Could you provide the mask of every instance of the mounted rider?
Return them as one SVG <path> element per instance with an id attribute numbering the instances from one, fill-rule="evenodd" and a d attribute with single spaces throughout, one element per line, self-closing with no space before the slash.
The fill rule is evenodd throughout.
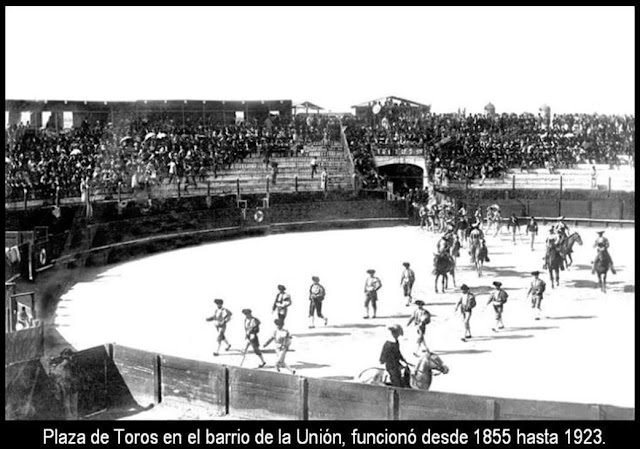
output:
<path id="1" fill-rule="evenodd" d="M 592 274 L 595 274 L 595 265 L 598 257 L 602 257 L 606 261 L 608 258 L 609 265 L 611 270 L 613 274 L 616 274 L 616 271 L 614 267 L 613 262 L 608 250 L 610 244 L 607 238 L 603 236 L 604 231 L 597 231 L 598 237 L 595 241 L 594 246 L 597 250 L 597 255 L 593 262 L 592 270 Z"/>
<path id="2" fill-rule="evenodd" d="M 440 255 L 445 254 L 450 255 L 450 250 L 453 244 L 454 238 L 453 240 L 453 235 L 448 229 L 441 237 L 437 243 L 437 254 Z"/>
<path id="3" fill-rule="evenodd" d="M 474 258 L 473 249 L 474 248 L 479 246 L 483 246 L 485 240 L 485 236 L 478 223 L 473 223 L 471 226 L 471 230 L 469 236 L 469 253 L 472 257 L 472 261 L 475 262 Z M 487 252 L 487 256 L 485 261 L 489 262 L 488 257 L 488 250 Z"/>
<path id="4" fill-rule="evenodd" d="M 555 251 L 560 255 L 560 246 L 557 234 L 554 226 L 551 226 L 549 230 L 549 234 L 546 240 L 546 250 L 544 258 L 543 257 L 544 262 L 543 269 L 548 269 L 548 261 L 549 255 L 551 251 Z M 564 262 L 565 261 L 561 260 L 560 267 L 561 270 L 564 270 Z"/>
<path id="5" fill-rule="evenodd" d="M 557 223 L 556 223 L 555 227 L 557 234 L 557 242 L 559 248 L 569 236 L 569 227 L 564 222 L 565 216 L 560 216 Z"/>

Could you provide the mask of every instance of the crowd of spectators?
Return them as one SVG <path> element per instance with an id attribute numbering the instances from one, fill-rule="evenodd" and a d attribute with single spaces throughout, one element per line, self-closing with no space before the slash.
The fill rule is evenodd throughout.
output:
<path id="1" fill-rule="evenodd" d="M 463 181 L 484 177 L 493 178 L 500 177 L 510 168 L 530 169 L 547 168 L 551 172 L 557 168 L 570 168 L 580 163 L 619 165 L 621 156 L 632 162 L 635 154 L 635 122 L 633 116 L 574 114 L 555 115 L 552 120 L 541 114 L 493 114 L 434 114 L 406 105 L 382 106 L 379 113 L 345 121 L 347 137 L 358 169 L 370 185 L 379 185 L 382 179 L 376 173 L 373 155 L 406 155 L 427 156 L 431 177 L 436 170 L 451 178 Z"/>
<path id="2" fill-rule="evenodd" d="M 83 122 L 81 126 L 60 131 L 49 128 L 38 130 L 20 124 L 9 127 L 5 133 L 5 197 L 14 200 L 22 199 L 26 187 L 31 198 L 54 198 L 57 190 L 61 196 L 79 196 L 87 185 L 95 192 L 113 195 L 117 192 L 119 184 L 128 190 L 184 180 L 184 188 L 203 182 L 210 173 L 215 177 L 223 170 L 251 155 L 260 155 L 266 165 L 273 154 L 296 155 L 305 143 L 338 141 L 340 133 L 339 122 L 333 118 L 300 115 L 290 122 L 281 122 L 278 116 L 271 116 L 261 124 L 244 122 L 233 125 L 218 125 L 211 123 L 177 123 L 169 117 L 122 119 L 115 123 Z"/>
<path id="3" fill-rule="evenodd" d="M 385 187 L 385 177 L 379 175 L 374 162 L 374 155 L 414 155 L 427 157 L 430 177 L 436 172 L 460 181 L 502 176 L 508 168 L 547 168 L 551 171 L 581 163 L 618 165 L 620 155 L 633 162 L 635 154 L 635 122 L 633 116 L 573 114 L 555 115 L 551 121 L 545 115 L 521 114 L 468 115 L 464 114 L 433 114 L 424 109 L 401 104 L 387 104 L 363 118 L 345 117 L 341 121 L 335 117 L 316 114 L 298 114 L 289 122 L 272 115 L 261 123 L 255 121 L 224 125 L 199 121 L 193 122 L 175 121 L 166 115 L 150 118 L 120 118 L 116 123 L 92 122 L 70 129 L 56 130 L 49 127 L 39 130 L 17 124 L 5 130 L 5 197 L 14 200 L 21 199 L 26 187 L 32 198 L 53 198 L 58 190 L 64 196 L 79 196 L 83 185 L 113 195 L 120 185 L 135 188 L 184 180 L 185 188 L 197 184 L 251 155 L 260 155 L 267 165 L 272 154 L 297 155 L 308 142 L 326 145 L 340 140 L 343 125 L 355 167 L 365 188 Z"/>

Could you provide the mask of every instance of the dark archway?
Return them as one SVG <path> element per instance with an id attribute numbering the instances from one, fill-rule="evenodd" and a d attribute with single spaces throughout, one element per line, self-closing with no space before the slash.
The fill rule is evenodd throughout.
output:
<path id="1" fill-rule="evenodd" d="M 409 164 L 391 164 L 378 167 L 378 171 L 380 175 L 386 177 L 389 186 L 392 182 L 393 184 L 392 192 L 397 194 L 402 195 L 409 189 L 414 189 L 422 190 L 424 173 L 422 168 L 418 166 Z"/>

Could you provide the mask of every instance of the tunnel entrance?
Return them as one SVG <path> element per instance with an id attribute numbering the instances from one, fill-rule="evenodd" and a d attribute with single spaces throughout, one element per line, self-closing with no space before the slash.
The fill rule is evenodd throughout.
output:
<path id="1" fill-rule="evenodd" d="M 392 192 L 398 195 L 403 195 L 410 189 L 414 189 L 423 190 L 423 178 L 424 174 L 422 168 L 418 166 L 409 164 L 391 164 L 378 167 L 378 171 L 380 175 L 386 177 L 389 186 L 392 186 Z"/>

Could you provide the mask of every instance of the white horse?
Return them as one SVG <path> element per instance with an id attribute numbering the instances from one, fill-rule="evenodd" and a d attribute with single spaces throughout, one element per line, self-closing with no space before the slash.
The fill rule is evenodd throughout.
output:
<path id="1" fill-rule="evenodd" d="M 434 376 L 441 374 L 446 374 L 450 371 L 438 355 L 432 352 L 426 352 L 417 363 L 412 371 L 408 374 L 410 387 L 414 389 L 425 390 L 429 390 Z M 385 386 L 390 385 L 390 380 L 388 372 L 383 368 L 373 367 L 363 370 L 357 377 L 358 382 L 372 385 Z M 407 377 L 406 369 L 402 376 Z"/>

